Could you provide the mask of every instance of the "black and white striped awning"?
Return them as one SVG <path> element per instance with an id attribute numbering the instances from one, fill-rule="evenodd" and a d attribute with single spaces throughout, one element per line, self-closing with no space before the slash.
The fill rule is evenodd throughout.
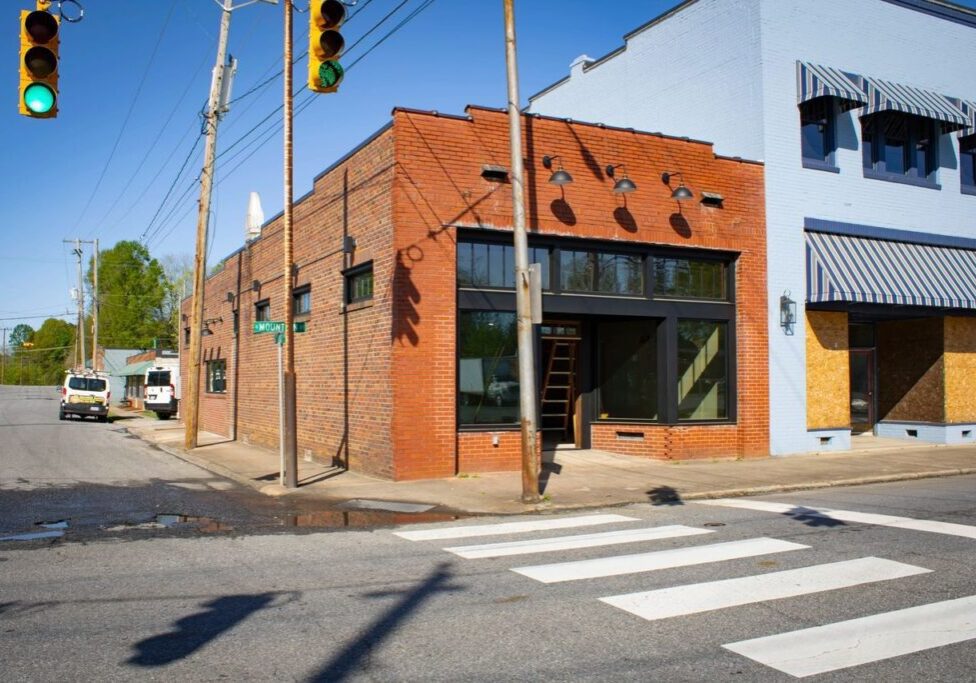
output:
<path id="1" fill-rule="evenodd" d="M 935 92 L 871 77 L 862 77 L 867 98 L 867 104 L 861 116 L 887 111 L 893 111 L 925 117 L 939 122 L 944 133 L 965 128 L 970 124 L 969 118 L 946 97 Z"/>
<path id="2" fill-rule="evenodd" d="M 837 99 L 842 110 L 847 110 L 863 106 L 867 103 L 867 97 L 853 77 L 838 69 L 826 66 L 805 62 L 797 61 L 797 83 L 798 105 L 819 97 L 829 96 Z"/>

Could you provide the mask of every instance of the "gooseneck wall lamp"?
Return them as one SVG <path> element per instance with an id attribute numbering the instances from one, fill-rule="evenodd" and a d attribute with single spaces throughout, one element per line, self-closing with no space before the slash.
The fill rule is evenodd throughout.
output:
<path id="1" fill-rule="evenodd" d="M 680 201 L 693 198 L 693 194 L 682 182 L 671 192 L 671 198 Z M 670 187 L 672 177 L 677 176 L 683 180 L 683 175 L 679 172 L 664 172 L 661 177 L 664 184 L 668 185 Z"/>
<path id="2" fill-rule="evenodd" d="M 554 160 L 559 160 L 558 168 L 550 177 L 548 182 L 554 185 L 561 186 L 569 184 L 573 182 L 573 177 L 567 172 L 563 168 L 560 156 L 551 156 L 547 155 L 542 157 L 542 164 L 547 169 L 552 169 Z"/>
<path id="3" fill-rule="evenodd" d="M 605 171 L 608 177 L 612 178 L 616 178 L 616 168 L 622 169 L 622 177 L 616 179 L 612 191 L 616 194 L 624 194 L 633 192 L 637 189 L 636 184 L 629 178 L 624 164 L 607 165 Z"/>
<path id="4" fill-rule="evenodd" d="M 203 320 L 203 326 L 201 332 L 201 336 L 209 336 L 213 335 L 213 331 L 209 328 L 211 324 L 219 323 L 223 322 L 221 316 L 216 318 L 211 318 Z"/>

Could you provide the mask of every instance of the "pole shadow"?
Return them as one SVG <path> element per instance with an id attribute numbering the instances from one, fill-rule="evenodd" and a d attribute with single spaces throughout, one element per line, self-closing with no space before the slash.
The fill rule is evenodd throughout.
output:
<path id="1" fill-rule="evenodd" d="M 434 571 L 421 583 L 411 590 L 403 591 L 385 591 L 366 594 L 367 598 L 380 598 L 401 594 L 402 598 L 371 624 L 362 629 L 358 636 L 321 669 L 307 680 L 319 683 L 341 681 L 356 673 L 363 673 L 357 670 L 357 664 L 367 661 L 384 640 L 405 622 L 427 600 L 437 592 L 455 591 L 462 589 L 445 585 L 451 575 L 449 563 L 440 563 Z"/>
<path id="2" fill-rule="evenodd" d="M 669 486 L 659 486 L 646 492 L 649 498 L 650 503 L 654 505 L 684 505 L 684 504 L 677 490 Z"/>
<path id="3" fill-rule="evenodd" d="M 782 514 L 811 527 L 823 527 L 828 528 L 840 526 L 846 526 L 846 523 L 814 509 L 802 507 L 796 507 Z"/>
<path id="4" fill-rule="evenodd" d="M 175 622 L 175 630 L 140 641 L 135 646 L 137 653 L 127 660 L 128 664 L 144 667 L 152 667 L 163 666 L 187 657 L 257 611 L 266 607 L 275 597 L 277 593 L 262 593 L 224 596 L 203 604 L 205 610 L 182 618 Z"/>

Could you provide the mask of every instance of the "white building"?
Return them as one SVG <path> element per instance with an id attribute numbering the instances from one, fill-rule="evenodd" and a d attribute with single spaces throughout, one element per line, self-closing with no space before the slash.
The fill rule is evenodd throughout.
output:
<path id="1" fill-rule="evenodd" d="M 976 11 L 939 0 L 687 0 L 625 36 L 622 47 L 596 60 L 581 56 L 571 65 L 569 76 L 529 98 L 531 112 L 712 140 L 717 153 L 764 160 L 768 254 L 770 366 L 770 447 L 774 454 L 850 447 L 852 431 L 952 443 L 976 438 L 976 207 L 976 104 Z M 661 172 L 680 172 L 679 180 L 695 191 L 695 168 L 630 169 L 632 177 L 661 185 Z M 795 310 L 796 324 L 783 319 Z"/>

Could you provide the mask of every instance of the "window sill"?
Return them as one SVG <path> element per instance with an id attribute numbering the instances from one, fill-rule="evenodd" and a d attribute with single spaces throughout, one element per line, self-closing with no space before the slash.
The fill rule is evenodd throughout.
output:
<path id="1" fill-rule="evenodd" d="M 500 423 L 496 424 L 462 424 L 458 425 L 458 431 L 463 433 L 474 432 L 516 432 L 520 431 L 520 425 L 512 423 Z"/>
<path id="2" fill-rule="evenodd" d="M 976 186 L 962 185 L 961 188 L 961 194 L 976 196 Z"/>
<path id="3" fill-rule="evenodd" d="M 864 168 L 863 173 L 865 178 L 880 180 L 930 189 L 941 190 L 941 186 L 936 182 L 925 179 L 898 174 L 877 171 L 873 169 Z"/>
<path id="4" fill-rule="evenodd" d="M 823 171 L 834 173 L 840 173 L 840 169 L 827 161 L 807 158 L 803 158 L 802 161 L 803 168 L 807 169 Z"/>
<path id="5" fill-rule="evenodd" d="M 373 300 L 364 300 L 345 304 L 344 311 L 346 314 L 351 312 L 369 308 L 373 306 Z"/>

